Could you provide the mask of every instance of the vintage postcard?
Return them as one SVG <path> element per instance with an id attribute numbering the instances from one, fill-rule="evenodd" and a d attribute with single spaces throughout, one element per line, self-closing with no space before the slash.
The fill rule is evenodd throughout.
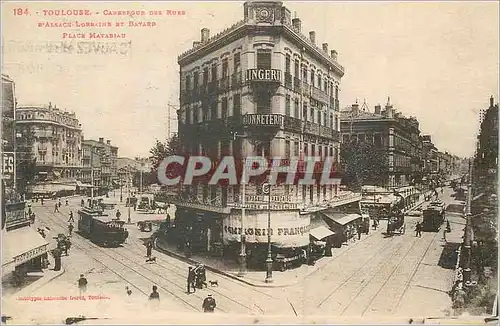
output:
<path id="1" fill-rule="evenodd" d="M 2 1 L 1 23 L 2 73 L 2 324 L 319 324 L 393 324 L 498 323 L 498 242 L 497 215 L 499 59 L 499 3 L 495 1 L 456 2 L 356 1 L 253 1 Z"/>

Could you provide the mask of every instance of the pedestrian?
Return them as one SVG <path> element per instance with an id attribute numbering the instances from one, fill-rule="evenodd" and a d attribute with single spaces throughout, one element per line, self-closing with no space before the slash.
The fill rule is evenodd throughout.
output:
<path id="1" fill-rule="evenodd" d="M 35 222 L 36 216 L 34 212 L 30 215 L 31 224 L 34 224 Z"/>
<path id="2" fill-rule="evenodd" d="M 169 229 L 171 222 L 171 218 L 170 214 L 167 213 L 167 219 L 166 217 L 167 226 Z"/>
<path id="3" fill-rule="evenodd" d="M 54 256 L 55 262 L 54 271 L 60 271 L 61 267 L 61 258 L 62 252 L 60 248 L 55 248 L 57 249 L 54 249 L 52 253 L 53 253 L 53 258 Z"/>
<path id="4" fill-rule="evenodd" d="M 55 208 L 54 212 L 59 212 L 59 207 L 57 203 L 55 204 Z"/>
<path id="5" fill-rule="evenodd" d="M 191 292 L 191 286 L 193 289 L 193 293 L 197 292 L 196 291 L 196 290 L 193 283 L 194 283 L 194 277 L 193 268 L 190 266 L 189 268 L 187 280 L 187 293 L 190 294 Z"/>
<path id="6" fill-rule="evenodd" d="M 152 246 L 153 248 L 152 242 L 150 239 L 146 244 L 146 248 L 147 252 L 146 257 L 150 258 L 152 254 Z"/>
<path id="7" fill-rule="evenodd" d="M 447 218 L 446 223 L 446 230 L 448 233 L 451 232 L 451 226 L 449 221 Z"/>
<path id="8" fill-rule="evenodd" d="M 448 242 L 447 241 L 446 237 L 447 229 L 444 229 L 443 232 L 443 238 L 444 242 Z"/>
<path id="9" fill-rule="evenodd" d="M 132 293 L 132 291 L 127 285 L 126 288 L 125 287 L 127 295 L 130 297 Z"/>
<path id="10" fill-rule="evenodd" d="M 122 213 L 118 210 L 117 209 L 116 215 L 116 219 L 119 220 L 120 220 L 121 214 Z"/>
<path id="11" fill-rule="evenodd" d="M 84 199 L 81 199 L 81 206 L 84 207 L 85 206 L 85 202 Z"/>
<path id="12" fill-rule="evenodd" d="M 44 203 L 44 199 L 45 198 L 41 197 L 41 204 L 43 207 Z"/>
<path id="13" fill-rule="evenodd" d="M 202 306 L 203 311 L 206 313 L 213 313 L 215 309 L 216 305 L 216 301 L 215 300 L 212 296 L 212 294 L 208 294 L 208 295 L 204 300 Z"/>
<path id="14" fill-rule="evenodd" d="M 62 205 L 61 201 L 62 200 L 58 199 L 58 206 L 61 207 Z"/>
<path id="15" fill-rule="evenodd" d="M 158 300 L 158 301 L 160 300 L 159 293 L 157 291 L 157 287 L 155 284 L 152 288 L 152 291 L 149 297 L 149 300 Z"/>
<path id="16" fill-rule="evenodd" d="M 69 238 L 65 238 L 64 240 L 61 240 L 61 245 L 62 243 L 61 249 L 63 249 L 65 253 L 65 256 L 69 256 L 68 252 L 71 246 L 71 242 L 70 242 Z"/>
<path id="17" fill-rule="evenodd" d="M 136 211 L 137 207 L 137 203 L 135 203 L 134 206 L 134 211 Z"/>
<path id="18" fill-rule="evenodd" d="M 362 230 L 361 231 L 361 227 L 359 224 L 356 226 L 357 230 L 358 240 L 362 239 L 361 238 Z"/>
<path id="19" fill-rule="evenodd" d="M 85 295 L 85 294 L 87 290 L 87 286 L 88 282 L 87 280 L 84 276 L 84 274 L 80 274 L 80 279 L 79 277 L 78 282 L 79 292 L 80 296 Z"/>
<path id="20" fill-rule="evenodd" d="M 69 206 L 69 203 L 67 199 L 65 201 L 65 206 Z"/>
<path id="21" fill-rule="evenodd" d="M 416 237 L 421 237 L 422 226 L 420 222 L 417 222 L 416 227 L 415 225 Z"/>
<path id="22" fill-rule="evenodd" d="M 70 223 L 68 227 L 69 235 L 70 237 L 72 234 L 72 232 L 74 228 L 72 223 Z"/>
<path id="23" fill-rule="evenodd" d="M 74 212 L 70 211 L 69 218 L 68 222 L 73 222 L 74 224 L 74 220 L 73 213 Z"/>

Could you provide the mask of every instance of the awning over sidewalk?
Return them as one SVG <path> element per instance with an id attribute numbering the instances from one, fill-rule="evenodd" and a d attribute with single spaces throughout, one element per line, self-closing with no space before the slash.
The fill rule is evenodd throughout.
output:
<path id="1" fill-rule="evenodd" d="M 24 227 L 6 232 L 2 236 L 3 244 L 2 249 L 2 259 L 3 263 L 2 270 L 6 264 L 13 270 L 15 266 L 18 266 L 49 251 L 49 244 L 40 234 L 30 227 Z"/>
<path id="2" fill-rule="evenodd" d="M 343 226 L 358 219 L 360 219 L 363 217 L 359 214 L 348 214 L 328 209 L 321 212 L 321 214 L 323 214 L 330 220 L 334 222 Z"/>
<path id="3" fill-rule="evenodd" d="M 311 230 L 310 231 L 310 235 L 317 239 L 317 240 L 321 240 L 325 238 L 334 234 L 332 231 L 324 226 L 320 226 L 316 228 Z"/>
<path id="4" fill-rule="evenodd" d="M 90 184 L 83 183 L 79 181 L 76 181 L 76 183 L 77 187 L 84 188 L 89 188 L 94 187 Z"/>

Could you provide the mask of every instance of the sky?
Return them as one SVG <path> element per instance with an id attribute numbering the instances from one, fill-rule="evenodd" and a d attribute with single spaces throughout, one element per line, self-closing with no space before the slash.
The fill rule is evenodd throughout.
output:
<path id="1" fill-rule="evenodd" d="M 2 3 L 2 71 L 15 80 L 18 105 L 51 103 L 75 113 L 81 122 L 85 138 L 97 139 L 103 137 L 119 147 L 119 156 L 147 156 L 156 139 L 164 140 L 167 135 L 170 105 L 175 106 L 170 111 L 170 131 L 176 131 L 175 108 L 178 104 L 179 90 L 177 56 L 192 47 L 192 42 L 200 39 L 200 28 L 207 27 L 213 36 L 243 18 L 243 2 L 86 2 L 82 1 L 72 3 L 54 2 Z M 339 2 L 305 2 L 283 1 L 285 5 L 302 20 L 302 30 L 305 35 L 314 29 L 318 44 L 325 43 L 338 52 L 338 61 L 346 70 L 340 86 L 340 108 L 365 100 L 372 112 L 375 105 L 386 103 L 389 96 L 394 107 L 405 115 L 418 117 L 422 134 L 430 134 L 437 148 L 463 157 L 473 155 L 479 124 L 479 111 L 489 105 L 489 97 L 493 95 L 497 104 L 499 95 L 499 2 L 395 2 Z M 72 27 L 38 27 L 39 23 L 111 22 L 113 27 L 80 28 Z M 64 10 L 68 9 L 89 10 L 93 16 L 46 16 L 44 10 Z M 148 15 L 137 18 L 104 15 L 105 10 L 146 10 Z M 119 50 L 112 53 L 93 47 L 94 53 L 85 53 L 89 43 L 94 41 L 117 45 Z M 58 44 L 62 41 L 72 42 L 73 47 L 64 53 L 56 53 L 41 45 Z M 126 34 L 124 39 L 88 39 L 91 32 Z M 148 11 L 184 10 L 184 15 L 151 16 Z M 137 22 L 155 22 L 156 26 L 127 27 L 130 20 Z M 70 34 L 85 33 L 86 39 L 69 39 Z M 124 22 L 126 27 L 115 27 L 117 22 Z M 26 46 L 30 41 L 35 47 Z"/>

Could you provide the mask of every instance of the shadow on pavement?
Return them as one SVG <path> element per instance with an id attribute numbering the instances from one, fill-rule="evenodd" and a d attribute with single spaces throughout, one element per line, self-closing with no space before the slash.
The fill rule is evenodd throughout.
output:
<path id="1" fill-rule="evenodd" d="M 460 245 L 460 243 L 447 242 L 447 243 L 443 245 L 443 250 L 439 259 L 438 266 L 439 266 L 446 269 L 454 269 L 455 267 L 458 256 L 457 251 Z"/>

